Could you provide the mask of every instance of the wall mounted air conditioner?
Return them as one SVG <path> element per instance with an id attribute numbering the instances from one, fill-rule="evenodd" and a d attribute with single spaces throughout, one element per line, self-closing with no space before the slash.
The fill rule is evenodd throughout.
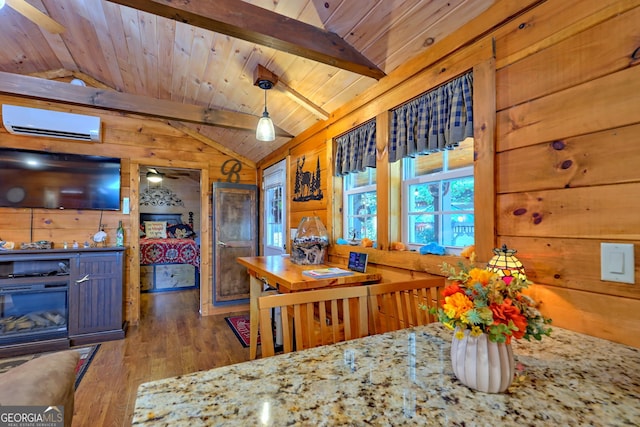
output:
<path id="1" fill-rule="evenodd" d="M 99 142 L 101 141 L 101 122 L 99 117 L 60 112 L 40 109 L 9 105 L 2 105 L 2 113 L 3 123 L 8 132 L 20 135 L 43 136 L 57 138 Z"/>

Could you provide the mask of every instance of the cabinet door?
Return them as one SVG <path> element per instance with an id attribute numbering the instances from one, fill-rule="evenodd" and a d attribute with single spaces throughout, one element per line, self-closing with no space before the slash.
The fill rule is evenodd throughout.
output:
<path id="1" fill-rule="evenodd" d="M 78 335 L 118 330 L 122 330 L 122 279 L 123 275 L 122 252 L 80 254 L 75 267 L 69 297 L 69 335 Z"/>

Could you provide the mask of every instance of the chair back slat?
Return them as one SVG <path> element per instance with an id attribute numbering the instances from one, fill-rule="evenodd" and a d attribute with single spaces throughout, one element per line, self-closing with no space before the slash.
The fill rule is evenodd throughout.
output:
<path id="1" fill-rule="evenodd" d="M 428 309 L 432 307 L 438 307 L 442 299 L 441 294 L 445 283 L 443 278 L 430 278 L 378 284 L 367 286 L 369 297 L 369 333 L 376 334 L 432 323 L 437 320 L 435 316 L 429 314 Z M 423 305 L 427 310 L 421 309 Z"/>
<path id="2" fill-rule="evenodd" d="M 260 326 L 262 357 L 274 355 L 273 330 L 271 316 L 271 310 L 276 307 L 280 307 L 280 317 L 283 327 L 283 352 L 287 352 L 324 345 L 368 335 L 368 321 L 367 290 L 366 286 L 353 286 L 265 296 L 258 298 L 258 304 L 260 315 Z M 291 326 L 295 337 L 295 343 L 292 335 Z"/>

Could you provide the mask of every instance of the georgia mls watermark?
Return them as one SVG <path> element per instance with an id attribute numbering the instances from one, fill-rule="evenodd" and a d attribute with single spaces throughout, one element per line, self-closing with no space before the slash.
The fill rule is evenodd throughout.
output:
<path id="1" fill-rule="evenodd" d="M 64 406 L 0 406 L 0 427 L 64 427 Z"/>

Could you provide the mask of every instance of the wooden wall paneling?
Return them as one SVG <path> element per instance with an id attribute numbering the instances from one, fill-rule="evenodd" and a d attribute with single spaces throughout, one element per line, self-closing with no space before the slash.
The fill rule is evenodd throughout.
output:
<path id="1" fill-rule="evenodd" d="M 634 141 L 640 133 L 640 124 L 627 126 L 529 146 L 502 152 L 497 155 L 497 193 L 509 193 L 543 189 L 557 189 L 634 182 L 640 181 L 638 166 L 640 162 L 640 151 Z"/>
<path id="2" fill-rule="evenodd" d="M 130 210 L 129 217 L 130 228 L 125 233 L 126 245 L 129 247 L 125 253 L 125 261 L 128 266 L 128 278 L 124 288 L 125 290 L 123 311 L 125 315 L 126 320 L 135 325 L 139 323 L 140 317 L 140 259 L 139 232 L 131 232 L 140 229 L 140 197 L 140 163 L 131 160 L 129 163 Z"/>
<path id="3" fill-rule="evenodd" d="M 512 236 L 501 236 L 498 241 L 498 246 L 505 244 L 511 248 L 518 249 L 517 257 L 523 264 L 526 270 L 527 278 L 535 283 L 564 288 L 591 292 L 599 294 L 609 294 L 627 298 L 640 299 L 640 258 L 635 256 L 635 267 L 636 284 L 619 283 L 600 280 L 600 239 L 579 239 L 548 237 Z M 632 243 L 635 247 L 635 254 L 639 253 L 640 241 L 619 240 L 609 239 L 610 243 Z"/>
<path id="4" fill-rule="evenodd" d="M 493 255 L 492 251 L 495 246 L 496 220 L 495 211 L 495 105 L 496 100 L 495 81 L 495 61 L 491 59 L 479 64 L 473 68 L 474 82 L 473 105 L 474 127 L 474 200 L 475 224 L 475 249 L 478 260 L 485 262 L 489 261 Z"/>
<path id="5" fill-rule="evenodd" d="M 619 31 L 620 28 L 630 28 L 640 21 L 640 7 L 616 16 L 584 31 L 577 33 L 562 41 L 499 70 L 496 77 L 497 83 L 498 91 L 497 109 L 499 110 L 556 92 L 627 68 L 631 65 L 640 65 L 640 60 L 633 61 L 630 56 L 638 46 L 638 33 Z M 575 8 L 565 8 L 563 15 L 576 15 Z M 506 40 L 497 39 L 497 44 L 513 42 L 512 38 L 506 36 Z M 544 80 L 538 77 L 544 75 Z M 538 31 L 532 34 L 539 35 Z"/>
<path id="6" fill-rule="evenodd" d="M 330 178 L 330 170 L 327 164 L 327 142 L 316 137 L 311 140 L 291 151 L 290 155 L 289 178 L 289 184 L 291 188 L 291 196 L 289 199 L 290 212 L 289 220 L 290 228 L 297 228 L 300 221 L 304 216 L 319 216 L 325 226 L 328 224 L 327 215 L 328 200 L 331 196 L 328 192 L 327 188 L 327 183 Z M 320 189 L 322 192 L 322 199 L 298 202 L 292 200 L 296 195 L 295 191 L 296 185 L 296 173 L 299 162 L 302 164 L 302 171 L 311 173 L 311 178 L 314 177 L 317 169 L 318 161 L 320 162 L 320 179 L 321 177 Z M 301 163 L 304 156 L 304 164 Z"/>
<path id="7" fill-rule="evenodd" d="M 377 238 L 376 242 L 378 250 L 386 250 L 392 241 L 400 241 L 401 230 L 398 230 L 393 224 L 398 224 L 397 219 L 401 206 L 397 191 L 395 194 L 392 184 L 391 166 L 388 160 L 388 146 L 391 115 L 388 111 L 376 115 L 376 183 L 377 218 Z"/>
<path id="8" fill-rule="evenodd" d="M 211 229 L 212 217 L 212 181 L 208 171 L 203 164 L 200 173 L 200 213 L 201 217 L 200 228 L 200 284 L 200 311 L 203 316 L 212 314 L 213 302 L 212 287 L 208 285 L 212 282 L 213 278 L 212 263 L 212 233 Z"/>
<path id="9" fill-rule="evenodd" d="M 122 115 L 117 113 L 75 106 L 61 106 L 56 104 L 13 97 L 0 96 L 0 102 L 84 114 L 101 116 L 104 133 L 103 143 L 90 143 L 48 138 L 27 137 L 8 134 L 4 128 L 0 129 L 0 146 L 73 153 L 120 157 L 122 161 L 122 197 L 130 197 L 131 215 L 123 215 L 119 212 L 104 211 L 102 223 L 107 224 L 108 242 L 114 242 L 117 223 L 121 218 L 125 227 L 125 242 L 128 247 L 126 254 L 124 307 L 126 320 L 132 323 L 139 321 L 139 234 L 130 232 L 138 229 L 139 180 L 138 169 L 140 164 L 201 170 L 202 190 L 200 204 L 205 200 L 204 207 L 200 209 L 202 216 L 200 235 L 202 243 L 201 282 L 211 281 L 210 256 L 210 234 L 208 222 L 203 218 L 210 218 L 210 185 L 213 180 L 222 181 L 228 178 L 221 170 L 221 165 L 232 157 L 162 122 L 133 115 Z M 34 230 L 34 237 L 53 240 L 56 247 L 60 247 L 63 241 L 76 240 L 81 243 L 90 239 L 97 230 L 100 220 L 98 211 L 66 211 L 36 210 L 33 217 L 38 216 L 39 225 Z M 4 239 L 20 242 L 29 240 L 30 210 L 20 210 L 1 208 L 0 213 L 0 236 Z M 239 158 L 242 168 L 239 174 L 240 183 L 256 184 L 255 166 L 248 165 Z M 207 286 L 201 286 L 202 313 L 207 314 L 207 305 L 211 300 Z"/>
<path id="10" fill-rule="evenodd" d="M 340 180 L 335 179 L 333 175 L 334 167 L 334 150 L 333 152 L 334 145 L 332 140 L 328 140 L 324 142 L 325 148 L 324 154 L 326 158 L 324 174 L 326 178 L 326 184 L 325 211 L 327 212 L 325 225 L 328 231 L 330 244 L 334 243 L 337 238 L 335 233 L 341 229 L 342 220 L 336 220 L 336 217 L 331 213 L 335 212 L 334 206 L 342 204 L 341 196 L 342 192 L 340 188 L 339 190 L 335 187 L 339 187 Z"/>
<path id="11" fill-rule="evenodd" d="M 499 69 L 541 51 L 589 28 L 637 6 L 637 0 L 581 0 L 579 9 L 575 3 L 559 0 L 548 0 L 533 8 L 508 23 L 494 32 L 494 36 L 497 40 L 496 47 L 497 67 Z"/>
<path id="12" fill-rule="evenodd" d="M 599 337 L 631 346 L 640 348 L 640 334 L 630 332 L 638 330 L 638 313 L 640 313 L 640 300 L 619 297 L 566 289 L 540 285 L 527 292 L 540 304 L 540 311 L 553 320 L 552 326 L 558 326 L 589 335 Z"/>
<path id="13" fill-rule="evenodd" d="M 497 195 L 498 223 L 498 234 L 503 236 L 562 237 L 601 239 L 640 240 L 640 230 L 638 216 L 640 209 L 640 198 L 631 196 L 640 194 L 640 182 L 623 184 L 535 191 Z"/>
<path id="14" fill-rule="evenodd" d="M 637 112 L 640 107 L 640 67 L 632 67 L 529 102 L 497 113 L 498 152 L 528 145 L 534 142 L 540 142 L 569 137 L 637 123 L 639 119 Z"/>

